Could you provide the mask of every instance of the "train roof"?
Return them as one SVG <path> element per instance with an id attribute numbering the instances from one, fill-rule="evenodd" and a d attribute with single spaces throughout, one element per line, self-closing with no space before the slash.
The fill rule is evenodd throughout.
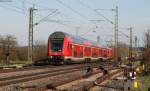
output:
<path id="1" fill-rule="evenodd" d="M 71 38 L 72 42 L 81 44 L 90 45 L 98 47 L 99 47 L 101 46 L 96 43 L 96 42 L 88 40 L 79 36 L 77 36 L 70 34 L 69 34 L 65 32 L 57 31 L 53 33 L 50 35 L 51 38 L 56 37 L 62 38 L 67 37 Z"/>

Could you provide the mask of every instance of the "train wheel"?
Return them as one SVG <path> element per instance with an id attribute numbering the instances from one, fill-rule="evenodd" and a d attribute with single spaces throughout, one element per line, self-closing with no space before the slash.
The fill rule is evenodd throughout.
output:
<path id="1" fill-rule="evenodd" d="M 65 63 L 69 65 L 70 64 L 72 64 L 72 60 L 70 59 L 66 59 L 66 62 Z"/>
<path id="2" fill-rule="evenodd" d="M 87 63 L 88 61 L 87 57 L 86 59 L 85 57 L 84 63 Z"/>
<path id="3" fill-rule="evenodd" d="M 91 63 L 92 61 L 92 59 L 90 57 L 87 62 L 87 63 Z"/>
<path id="4" fill-rule="evenodd" d="M 100 61 L 100 62 L 104 60 L 101 58 L 99 58 L 98 61 Z"/>

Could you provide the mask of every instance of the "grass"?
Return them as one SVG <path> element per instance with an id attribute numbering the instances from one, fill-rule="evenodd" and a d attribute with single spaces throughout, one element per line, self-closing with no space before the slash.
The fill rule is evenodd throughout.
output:
<path id="1" fill-rule="evenodd" d="M 10 61 L 11 64 L 29 64 L 29 62 L 27 61 L 20 61 L 16 60 L 18 61 Z"/>
<path id="2" fill-rule="evenodd" d="M 19 68 L 23 66 L 23 65 L 30 64 L 28 61 L 20 61 L 16 60 L 18 61 L 10 61 L 10 63 L 8 64 L 0 63 L 0 67 L 15 67 Z"/>
<path id="3" fill-rule="evenodd" d="M 142 83 L 140 83 L 142 86 L 142 91 L 148 91 L 148 89 L 150 86 L 150 75 L 146 76 L 144 76 L 136 78 Z"/>

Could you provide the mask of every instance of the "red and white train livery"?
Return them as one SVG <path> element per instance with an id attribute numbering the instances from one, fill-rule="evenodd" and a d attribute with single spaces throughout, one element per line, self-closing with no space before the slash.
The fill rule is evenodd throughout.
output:
<path id="1" fill-rule="evenodd" d="M 112 49 L 110 48 L 103 48 L 96 43 L 85 39 L 78 36 L 74 36 L 64 32 L 60 32 L 58 31 L 51 34 L 48 39 L 48 58 L 51 63 L 70 63 L 74 62 L 76 63 L 87 62 L 100 61 L 104 59 L 110 59 L 112 56 Z"/>

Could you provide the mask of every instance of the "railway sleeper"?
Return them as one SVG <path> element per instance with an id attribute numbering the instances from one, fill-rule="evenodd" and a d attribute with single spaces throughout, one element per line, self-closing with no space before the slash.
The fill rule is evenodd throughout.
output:
<path id="1" fill-rule="evenodd" d="M 86 74 L 79 74 L 77 75 L 72 77 L 61 79 L 56 79 L 58 80 L 55 79 L 48 83 L 40 85 L 35 88 L 34 88 L 29 91 L 38 91 L 36 90 L 40 91 L 37 89 L 45 88 L 55 90 L 57 90 L 56 87 L 70 82 L 80 79 L 87 76 Z M 91 75 L 99 73 L 99 71 L 95 72 L 93 72 L 89 74 L 88 75 L 89 76 L 91 76 Z"/>
<path id="2" fill-rule="evenodd" d="M 78 84 L 73 86 L 66 89 L 64 90 L 67 91 L 89 91 L 89 89 L 95 86 L 97 86 L 104 81 L 108 79 L 111 79 L 112 76 L 120 72 L 121 71 L 117 71 L 112 73 L 111 73 L 103 76 L 99 78 L 94 81 L 84 81 Z"/>

